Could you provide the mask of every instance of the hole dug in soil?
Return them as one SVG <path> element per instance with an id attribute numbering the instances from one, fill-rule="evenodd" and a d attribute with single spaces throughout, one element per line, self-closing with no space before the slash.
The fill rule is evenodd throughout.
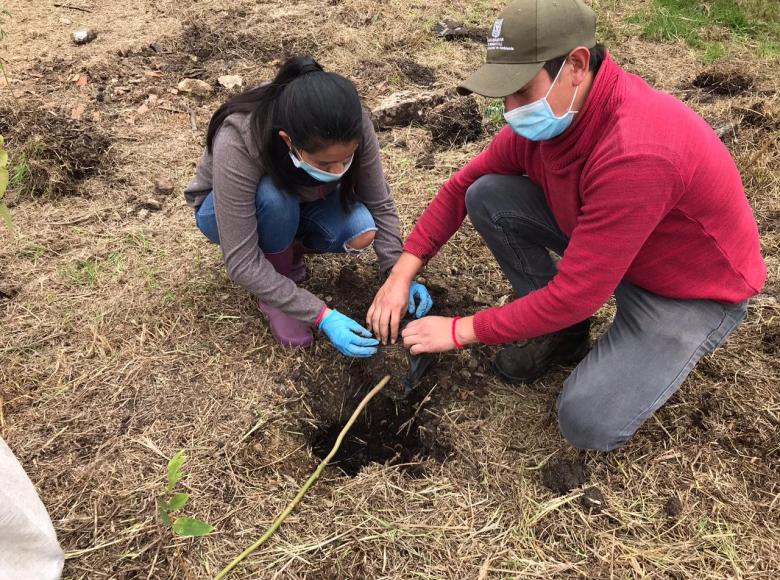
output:
<path id="1" fill-rule="evenodd" d="M 430 401 L 422 402 L 431 387 L 425 379 L 405 400 L 398 397 L 403 393 L 403 382 L 409 367 L 407 356 L 401 346 L 388 346 L 381 349 L 371 360 L 353 362 L 342 381 L 336 382 L 336 389 L 343 386 L 342 398 L 320 396 L 309 402 L 311 409 L 325 420 L 309 438 L 313 453 L 321 459 L 329 453 L 345 423 L 363 396 L 386 374 L 392 375 L 389 384 L 369 403 L 348 433 L 330 464 L 353 477 L 365 466 L 374 463 L 403 466 L 402 470 L 411 475 L 422 475 L 423 468 L 418 461 L 431 457 L 444 461 L 449 448 L 439 440 L 437 419 L 426 408 L 436 403 Z"/>
<path id="2" fill-rule="evenodd" d="M 367 359 L 348 359 L 339 355 L 312 360 L 318 367 L 304 365 L 292 379 L 307 388 L 306 402 L 318 425 L 306 434 L 313 453 L 323 459 L 331 450 L 339 433 L 364 395 L 386 375 L 392 376 L 390 382 L 366 407 L 350 430 L 330 465 L 337 467 L 350 476 L 356 475 L 363 467 L 372 463 L 401 466 L 402 470 L 412 476 L 422 475 L 423 469 L 419 461 L 430 458 L 444 461 L 451 450 L 439 432 L 435 409 L 442 405 L 437 395 L 426 400 L 426 396 L 434 385 L 433 366 L 407 398 L 403 399 L 404 383 L 411 365 L 406 352 L 400 344 L 381 346 L 375 357 Z M 350 265 L 342 268 L 333 280 L 318 282 L 335 290 L 338 309 L 361 322 L 379 281 Z"/>

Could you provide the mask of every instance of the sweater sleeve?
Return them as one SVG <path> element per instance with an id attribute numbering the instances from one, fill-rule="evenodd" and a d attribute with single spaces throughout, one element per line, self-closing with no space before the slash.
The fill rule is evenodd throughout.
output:
<path id="1" fill-rule="evenodd" d="M 273 266 L 264 256 L 259 246 L 255 200 L 257 186 L 263 174 L 258 162 L 249 155 L 239 131 L 227 120 L 220 129 L 214 141 L 213 152 L 213 191 L 216 217 L 227 273 L 231 280 L 265 302 L 295 318 L 310 322 L 314 321 L 325 303 L 306 290 L 298 287 L 292 280 L 276 272 Z"/>
<path id="2" fill-rule="evenodd" d="M 476 313 L 474 321 L 475 334 L 482 343 L 497 344 L 536 337 L 562 329 L 581 321 L 592 315 L 608 300 L 647 239 L 661 220 L 677 202 L 684 189 L 682 179 L 673 164 L 662 156 L 646 155 L 617 156 L 589 170 L 590 179 L 584 178 L 581 194 L 583 201 L 578 219 L 563 257 L 558 265 L 558 272 L 548 285 L 501 307 L 495 307 Z"/>
<path id="3" fill-rule="evenodd" d="M 492 174 L 523 174 L 521 149 L 522 143 L 508 126 L 499 132 L 487 148 L 468 163 L 447 181 L 422 214 L 404 245 L 404 250 L 418 257 L 424 262 L 428 262 L 460 227 L 466 215 L 465 195 L 470 185 L 483 175 Z"/>
<path id="4" fill-rule="evenodd" d="M 362 136 L 360 147 L 360 166 L 358 170 L 356 184 L 356 194 L 369 210 L 377 227 L 374 244 L 381 272 L 385 273 L 390 270 L 402 253 L 402 242 L 398 212 L 382 167 L 379 143 L 369 113 L 364 109 Z"/>

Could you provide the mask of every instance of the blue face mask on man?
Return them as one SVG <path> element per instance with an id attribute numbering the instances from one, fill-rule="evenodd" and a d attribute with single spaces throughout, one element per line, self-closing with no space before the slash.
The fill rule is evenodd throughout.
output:
<path id="1" fill-rule="evenodd" d="M 291 150 L 289 152 L 290 157 L 294 166 L 304 171 L 313 178 L 321 182 L 328 183 L 334 182 L 340 180 L 346 173 L 349 169 L 354 158 L 354 153 L 349 159 L 342 172 L 337 174 L 324 171 L 313 166 L 305 161 Z"/>
<path id="2" fill-rule="evenodd" d="M 570 126 L 577 111 L 572 111 L 572 107 L 576 98 L 579 87 L 576 87 L 568 111 L 559 117 L 554 114 L 547 99 L 552 89 L 555 85 L 566 63 L 560 69 L 548 91 L 543 98 L 532 103 L 516 108 L 504 113 L 504 118 L 516 134 L 532 141 L 539 141 L 551 139 L 560 135 Z"/>

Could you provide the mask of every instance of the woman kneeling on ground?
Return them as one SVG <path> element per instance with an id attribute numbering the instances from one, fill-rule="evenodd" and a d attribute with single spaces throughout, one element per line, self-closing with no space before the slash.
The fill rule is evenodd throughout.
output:
<path id="1" fill-rule="evenodd" d="M 403 251 L 396 207 L 382 169 L 378 141 L 371 122 L 352 83 L 338 74 L 326 72 L 310 57 L 293 57 L 284 63 L 273 81 L 233 97 L 218 109 L 209 123 L 206 149 L 197 167 L 196 177 L 185 190 L 186 202 L 195 209 L 196 225 L 209 240 L 221 246 L 229 278 L 256 296 L 276 340 L 286 346 L 308 346 L 313 342 L 312 327 L 321 329 L 343 355 L 365 357 L 374 355 L 378 342 L 367 329 L 348 317 L 328 307 L 321 299 L 296 285 L 307 278 L 303 254 L 327 252 L 358 255 L 373 244 L 383 274 L 389 271 Z M 419 318 L 431 308 L 431 298 L 424 286 L 415 282 L 410 290 L 407 308 Z"/>

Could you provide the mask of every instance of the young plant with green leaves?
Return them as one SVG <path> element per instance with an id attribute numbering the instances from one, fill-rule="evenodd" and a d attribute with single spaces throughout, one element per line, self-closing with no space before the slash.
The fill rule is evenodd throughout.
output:
<path id="1" fill-rule="evenodd" d="M 9 230 L 13 230 L 12 218 L 7 206 L 3 200 L 9 180 L 8 165 L 8 155 L 4 148 L 4 140 L 2 135 L 0 135 L 0 217 L 5 223 Z"/>
<path id="2" fill-rule="evenodd" d="M 171 527 L 175 534 L 180 536 L 191 537 L 207 535 L 214 531 L 214 527 L 200 519 L 188 517 L 178 517 L 172 519 L 171 514 L 180 510 L 186 505 L 190 497 L 188 493 L 173 492 L 183 475 L 183 466 L 186 459 L 183 449 L 170 458 L 167 469 L 167 483 L 164 494 L 159 500 L 159 513 L 162 521 L 166 526 Z"/>

